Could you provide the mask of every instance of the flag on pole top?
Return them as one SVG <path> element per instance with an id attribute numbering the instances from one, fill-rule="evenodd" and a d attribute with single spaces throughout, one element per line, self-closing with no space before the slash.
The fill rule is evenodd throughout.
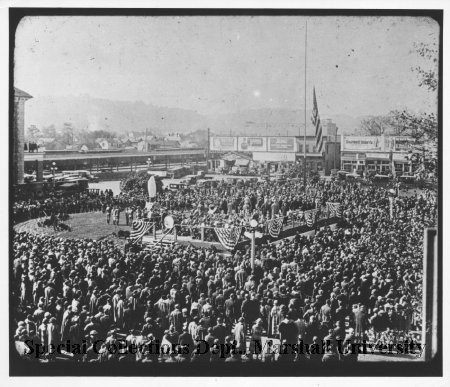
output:
<path id="1" fill-rule="evenodd" d="M 321 124 L 319 114 L 316 97 L 315 88 L 313 90 L 313 108 L 311 120 L 315 128 L 316 147 L 316 151 L 320 153 L 322 153 L 323 147 L 323 133 Z"/>

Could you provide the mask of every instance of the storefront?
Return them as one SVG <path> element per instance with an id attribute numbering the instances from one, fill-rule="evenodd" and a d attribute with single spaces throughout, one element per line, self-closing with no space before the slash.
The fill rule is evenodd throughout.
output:
<path id="1" fill-rule="evenodd" d="M 366 153 L 366 171 L 377 174 L 387 174 L 391 171 L 391 166 L 390 153 L 381 152 L 379 153 Z"/>
<path id="2" fill-rule="evenodd" d="M 392 157 L 395 169 L 396 175 L 407 175 L 412 173 L 412 163 L 408 158 L 406 154 L 402 153 L 393 153 L 393 157 Z"/>
<path id="3" fill-rule="evenodd" d="M 408 157 L 411 151 L 412 138 L 404 137 L 390 137 L 384 136 L 342 136 L 341 169 L 350 172 L 357 172 L 361 173 L 365 171 L 371 174 L 379 174 L 386 175 L 393 172 L 393 168 L 395 168 L 395 174 L 399 176 L 411 174 L 413 167 Z"/>
<path id="4" fill-rule="evenodd" d="M 356 171 L 356 172 L 360 172 L 364 171 L 365 167 L 366 159 L 366 155 L 363 153 L 351 153 L 347 152 L 342 154 L 341 159 L 341 170 L 344 170 L 352 173 Z"/>

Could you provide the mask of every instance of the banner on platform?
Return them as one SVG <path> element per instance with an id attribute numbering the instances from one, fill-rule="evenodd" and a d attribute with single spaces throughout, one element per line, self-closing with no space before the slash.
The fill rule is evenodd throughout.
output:
<path id="1" fill-rule="evenodd" d="M 234 227 L 224 228 L 216 227 L 214 229 L 219 240 L 222 245 L 228 250 L 233 250 L 237 243 L 241 234 L 242 228 L 243 227 Z"/>

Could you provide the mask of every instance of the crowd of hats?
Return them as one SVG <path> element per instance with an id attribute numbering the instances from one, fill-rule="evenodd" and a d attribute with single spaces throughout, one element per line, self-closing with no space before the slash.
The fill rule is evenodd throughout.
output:
<path id="1" fill-rule="evenodd" d="M 106 351 L 123 335 L 145 342 L 192 343 L 203 339 L 212 345 L 235 341 L 242 354 L 249 350 L 249 339 L 264 336 L 277 337 L 289 343 L 300 338 L 309 342 L 326 337 L 347 338 L 372 335 L 376 338 L 387 331 L 395 332 L 394 336 L 400 339 L 421 328 L 421 303 L 423 228 L 436 222 L 437 213 L 436 202 L 421 195 L 395 198 L 394 218 L 389 217 L 389 197 L 384 189 L 322 181 L 314 184 L 316 195 L 325 201 L 338 201 L 343 203 L 345 223 L 336 229 L 326 228 L 310 236 L 297 235 L 293 239 L 257 247 L 255 269 L 251 271 L 249 250 L 224 256 L 214 250 L 181 245 L 163 246 L 150 252 L 137 249 L 125 252 L 110 241 L 67 239 L 23 233 L 13 234 L 13 267 L 12 298 L 16 341 L 30 339 L 46 344 L 69 340 L 76 343 L 85 339 L 90 350 L 82 359 L 90 361 L 131 359 L 124 355 Z M 209 207 L 209 196 L 220 199 L 253 197 L 258 198 L 274 197 L 283 198 L 283 203 L 300 202 L 305 195 L 304 186 L 268 184 L 264 185 L 220 186 L 203 197 Z M 158 199 L 170 206 L 195 206 L 195 196 L 184 197 L 168 193 Z M 161 361 L 164 357 L 153 358 L 144 352 L 131 357 L 133 361 Z M 91 344 L 98 339 L 105 340 L 103 355 L 93 353 Z M 168 361 L 176 357 L 195 359 L 195 355 L 171 355 Z M 236 360 L 239 352 L 233 352 L 223 358 Z"/>

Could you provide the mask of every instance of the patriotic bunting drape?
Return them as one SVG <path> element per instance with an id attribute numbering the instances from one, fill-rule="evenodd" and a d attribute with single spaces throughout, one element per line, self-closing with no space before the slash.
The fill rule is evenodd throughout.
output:
<path id="1" fill-rule="evenodd" d="M 238 227 L 224 228 L 216 227 L 214 229 L 219 240 L 222 245 L 228 250 L 233 250 L 237 243 L 239 239 L 242 229 L 242 227 Z"/>
<path id="2" fill-rule="evenodd" d="M 139 219 L 140 220 L 134 220 L 132 223 L 131 227 L 130 238 L 133 242 L 138 240 L 144 236 L 152 227 L 153 222 L 150 222 Z"/>
<path id="3" fill-rule="evenodd" d="M 270 236 L 274 238 L 278 237 L 281 231 L 284 219 L 283 217 L 279 217 L 281 218 L 273 219 L 271 220 L 268 225 L 268 229 Z"/>
<path id="4" fill-rule="evenodd" d="M 316 210 L 308 210 L 310 211 L 305 211 L 304 214 L 305 219 L 308 226 L 308 227 L 312 227 L 316 222 L 317 215 L 318 211 Z"/>
<path id="5" fill-rule="evenodd" d="M 328 202 L 326 203 L 330 216 L 342 217 L 342 211 L 341 204 L 339 203 Z"/>

